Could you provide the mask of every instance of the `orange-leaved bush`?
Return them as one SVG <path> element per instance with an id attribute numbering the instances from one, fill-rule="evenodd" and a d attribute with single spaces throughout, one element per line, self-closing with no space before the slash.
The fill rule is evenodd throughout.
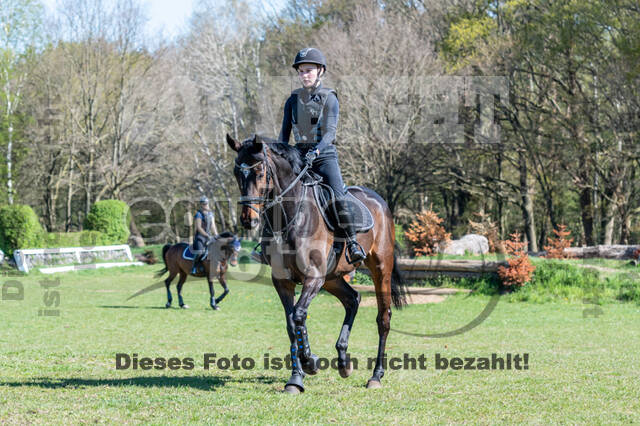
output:
<path id="1" fill-rule="evenodd" d="M 511 256 L 508 260 L 508 267 L 500 266 L 498 269 L 498 274 L 504 286 L 524 286 L 525 283 L 529 282 L 533 274 L 535 267 L 531 262 L 525 250 L 527 243 L 520 241 L 520 234 L 517 232 L 511 234 L 511 239 L 503 242 L 507 253 Z"/>
<path id="2" fill-rule="evenodd" d="M 418 213 L 415 220 L 409 225 L 409 229 L 404 233 L 411 246 L 416 256 L 423 255 L 429 256 L 436 254 L 438 246 L 445 246 L 450 240 L 451 234 L 446 232 L 445 228 L 441 224 L 444 220 L 430 209 Z"/>
<path id="3" fill-rule="evenodd" d="M 489 252 L 495 252 L 504 253 L 504 248 L 499 238 L 499 231 L 496 223 L 492 221 L 490 215 L 486 214 L 482 212 L 472 213 L 480 219 L 477 223 L 469 219 L 469 230 L 473 233 L 481 235 L 487 238 L 489 246 Z"/>
<path id="4" fill-rule="evenodd" d="M 573 242 L 573 238 L 566 239 L 570 235 L 570 231 L 566 230 L 566 226 L 562 224 L 558 224 L 558 229 L 554 229 L 555 238 L 548 238 L 549 245 L 543 247 L 547 251 L 546 258 L 561 259 L 572 258 L 571 254 L 564 252 L 564 249 L 570 247 L 572 242 Z"/>

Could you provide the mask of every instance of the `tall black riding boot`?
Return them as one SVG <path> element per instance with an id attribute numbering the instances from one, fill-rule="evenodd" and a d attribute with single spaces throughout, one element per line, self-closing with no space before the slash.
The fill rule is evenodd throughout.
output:
<path id="1" fill-rule="evenodd" d="M 198 272 L 197 271 L 202 255 L 203 254 L 197 253 L 199 254 L 195 254 L 191 273 L 194 275 Z"/>
<path id="2" fill-rule="evenodd" d="M 347 249 L 345 254 L 347 262 L 350 264 L 354 264 L 360 262 L 366 258 L 366 255 L 363 249 L 357 241 L 356 236 L 356 225 L 354 219 L 354 215 L 350 203 L 344 199 L 340 199 L 335 202 L 339 218 L 339 222 L 341 227 L 345 233 L 347 244 Z"/>

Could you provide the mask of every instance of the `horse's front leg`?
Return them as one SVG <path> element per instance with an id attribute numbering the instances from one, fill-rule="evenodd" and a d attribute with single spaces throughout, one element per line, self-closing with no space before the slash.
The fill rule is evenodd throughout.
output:
<path id="1" fill-rule="evenodd" d="M 214 300 L 213 299 L 213 293 L 211 289 L 210 292 L 211 290 L 212 303 L 217 304 L 221 302 L 227 295 L 229 292 L 229 290 L 226 282 L 225 273 L 221 273 L 219 279 L 220 284 L 223 288 L 223 292 L 219 297 Z"/>
<path id="2" fill-rule="evenodd" d="M 301 367 L 304 372 L 311 375 L 316 374 L 318 369 L 317 362 L 318 357 L 311 352 L 309 342 L 309 338 L 306 326 L 306 321 L 309 305 L 322 287 L 324 283 L 324 277 L 314 277 L 312 278 L 306 278 L 304 282 L 302 291 L 298 300 L 293 309 L 293 320 L 295 341 L 292 345 L 292 356 L 297 355 Z"/>
<path id="3" fill-rule="evenodd" d="M 292 281 L 288 279 L 278 279 L 272 276 L 272 281 L 279 296 L 285 312 L 287 330 L 291 345 L 292 370 L 292 374 L 284 390 L 289 393 L 296 394 L 304 391 L 303 381 L 304 373 L 297 357 L 297 346 L 295 338 L 295 327 L 293 319 L 295 292 L 295 288 L 296 284 Z"/>
<path id="4" fill-rule="evenodd" d="M 210 294 L 210 304 L 211 308 L 215 310 L 219 310 L 219 308 L 217 305 L 217 301 L 215 298 L 213 284 L 213 278 L 209 276 L 207 276 L 208 285 Z"/>

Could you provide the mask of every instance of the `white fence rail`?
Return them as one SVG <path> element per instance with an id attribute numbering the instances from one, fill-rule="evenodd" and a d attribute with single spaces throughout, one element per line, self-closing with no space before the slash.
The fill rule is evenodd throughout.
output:
<path id="1" fill-rule="evenodd" d="M 87 265 L 98 260 L 118 260 L 117 264 L 113 266 L 123 266 L 123 261 L 134 262 L 129 245 L 118 245 L 87 247 L 77 247 L 42 249 L 23 249 L 14 251 L 14 258 L 16 265 L 20 271 L 27 273 L 36 266 L 63 264 L 67 265 L 72 264 L 81 264 L 91 268 Z M 107 265 L 107 263 L 98 263 L 102 265 Z"/>

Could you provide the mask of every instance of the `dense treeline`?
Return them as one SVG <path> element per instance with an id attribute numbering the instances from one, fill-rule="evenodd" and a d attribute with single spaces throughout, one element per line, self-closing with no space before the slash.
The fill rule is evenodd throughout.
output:
<path id="1" fill-rule="evenodd" d="M 204 193 L 217 201 L 213 205 L 224 228 L 235 227 L 237 189 L 231 173 L 232 154 L 226 149 L 225 132 L 242 139 L 256 133 L 277 137 L 286 95 L 298 85 L 290 63 L 298 49 L 312 44 L 324 51 L 330 61 L 326 84 L 336 88 L 342 109 L 336 144 L 347 183 L 371 186 L 389 202 L 398 223 L 405 224 L 419 211 L 432 206 L 445 220 L 446 227 L 456 236 L 467 231 L 469 219 L 478 220 L 478 213 L 495 221 L 502 238 L 517 229 L 526 235 L 531 250 L 538 250 L 559 224 L 566 224 L 579 244 L 631 243 L 640 240 L 640 7 L 636 1 L 446 0 L 290 0 L 281 11 L 258 9 L 240 0 L 198 4 L 185 33 L 175 40 L 149 39 L 143 34 L 144 14 L 137 0 L 62 0 L 54 18 L 44 16 L 42 7 L 36 0 L 8 0 L 0 4 L 2 21 L 0 53 L 0 145 L 2 153 L 0 204 L 23 203 L 33 206 L 48 232 L 79 230 L 93 202 L 111 197 L 171 219 L 175 233 L 179 235 L 184 204 Z"/>

